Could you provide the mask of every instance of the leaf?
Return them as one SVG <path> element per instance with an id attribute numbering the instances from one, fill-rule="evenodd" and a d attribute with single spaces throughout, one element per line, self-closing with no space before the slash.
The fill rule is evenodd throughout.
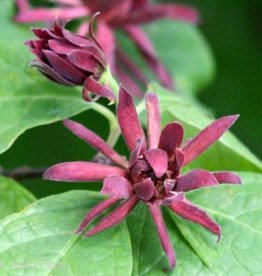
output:
<path id="1" fill-rule="evenodd" d="M 204 168 L 210 170 L 229 170 L 262 172 L 262 162 L 245 146 L 233 135 L 227 131 L 217 142 L 190 164 L 190 167 L 199 168 Z M 157 85 L 153 83 L 149 86 L 149 91 L 157 91 L 160 99 L 162 119 L 162 126 L 169 122 L 176 120 L 182 123 L 185 128 L 185 137 L 184 142 L 193 137 L 214 120 L 204 109 L 198 106 L 198 104 L 173 94 Z M 242 120 L 241 117 L 237 120 Z M 236 120 L 235 124 L 239 123 Z"/>
<path id="2" fill-rule="evenodd" d="M 28 27 L 27 31 L 20 26 L 11 22 L 12 1 L 5 0 L 1 3 L 2 9 L 5 12 L 1 21 L 1 26 L 6 26 L 5 32 L 1 32 L 0 47 L 0 65 L 1 71 L 0 94 L 0 117 L 5 119 L 0 120 L 0 154 L 8 149 L 16 139 L 20 135 L 26 130 L 33 127 L 54 122 L 70 117 L 88 109 L 89 105 L 83 101 L 78 89 L 70 87 L 64 87 L 53 83 L 42 76 L 35 69 L 29 68 L 28 63 L 34 58 L 24 44 L 24 40 L 32 38 L 33 36 Z"/>
<path id="3" fill-rule="evenodd" d="M 103 198 L 96 193 L 84 191 L 72 191 L 64 194 L 52 196 L 38 201 L 30 206 L 22 212 L 8 217 L 1 222 L 0 227 L 0 266 L 2 275 L 114 275 L 131 275 L 132 265 L 132 257 L 129 234 L 125 223 L 90 238 L 86 238 L 81 235 L 74 234 L 74 232 L 84 216 L 90 208 L 97 204 Z"/>
<path id="4" fill-rule="evenodd" d="M 20 184 L 13 180 L 5 177 L 0 176 L 0 199 L 1 197 L 0 204 L 0 219 L 1 219 L 13 213 L 18 212 L 25 208 L 28 205 L 34 201 L 35 201 L 35 197 L 28 191 L 20 185 Z"/>

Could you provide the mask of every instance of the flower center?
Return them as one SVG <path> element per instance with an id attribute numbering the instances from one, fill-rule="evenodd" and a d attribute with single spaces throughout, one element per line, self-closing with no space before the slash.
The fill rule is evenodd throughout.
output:
<path id="1" fill-rule="evenodd" d="M 152 201 L 165 198 L 169 193 L 170 191 L 174 189 L 176 179 L 173 178 L 173 172 L 167 169 L 165 173 L 161 177 L 157 177 L 155 172 L 153 168 L 149 164 L 143 156 L 139 157 L 135 164 L 130 168 L 130 176 L 138 197 L 144 200 L 148 201 L 148 200 Z"/>

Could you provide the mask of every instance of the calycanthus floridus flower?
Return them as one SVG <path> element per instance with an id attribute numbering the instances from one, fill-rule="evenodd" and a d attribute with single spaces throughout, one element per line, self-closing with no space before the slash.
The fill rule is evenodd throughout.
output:
<path id="1" fill-rule="evenodd" d="M 31 7 L 28 0 L 16 0 L 19 13 L 15 18 L 16 21 L 21 23 L 42 22 L 49 22 L 58 17 L 62 19 L 79 19 L 97 12 L 102 12 L 97 21 L 97 28 L 96 37 L 106 54 L 111 70 L 116 77 L 130 89 L 135 96 L 143 96 L 143 93 L 137 83 L 139 81 L 146 86 L 148 82 L 147 76 L 141 71 L 139 67 L 120 46 L 115 35 L 115 31 L 120 30 L 128 35 L 128 36 L 134 43 L 141 54 L 145 61 L 159 80 L 162 85 L 170 89 L 174 89 L 173 81 L 168 71 L 158 58 L 154 48 L 147 34 L 142 30 L 141 25 L 155 21 L 159 19 L 166 18 L 173 20 L 182 20 L 194 24 L 199 21 L 199 16 L 197 10 L 192 7 L 185 5 L 171 3 L 155 4 L 148 0 L 56 0 L 52 0 L 58 6 L 51 8 L 41 6 L 39 7 Z M 87 23 L 83 20 L 78 30 L 80 34 L 85 35 L 87 30 Z"/>
<path id="2" fill-rule="evenodd" d="M 32 31 L 37 37 L 37 39 L 27 41 L 26 44 L 30 47 L 31 51 L 37 58 L 31 62 L 31 66 L 36 68 L 47 77 L 51 80 L 60 84 L 70 86 L 74 86 L 79 85 L 84 86 L 83 91 L 83 98 L 90 101 L 90 92 L 94 93 L 97 97 L 101 96 L 106 97 L 111 101 L 115 99 L 114 95 L 108 87 L 102 84 L 99 80 L 104 72 L 108 69 L 105 55 L 101 47 L 94 37 L 92 29 L 93 22 L 95 15 L 94 15 L 90 22 L 88 36 L 84 37 L 73 33 L 65 29 L 65 22 L 59 20 L 55 20 L 50 28 L 33 28 Z"/>
<path id="3" fill-rule="evenodd" d="M 119 223 L 129 214 L 140 200 L 147 205 L 154 222 L 164 251 L 169 261 L 171 269 L 175 267 L 176 261 L 175 253 L 168 234 L 161 211 L 161 206 L 165 206 L 184 219 L 197 223 L 218 236 L 219 241 L 221 234 L 220 226 L 208 216 L 206 212 L 200 209 L 185 198 L 185 192 L 203 187 L 217 185 L 224 183 L 240 184 L 241 180 L 239 176 L 233 173 L 224 171 L 218 172 L 211 172 L 201 169 L 195 169 L 181 175 L 181 169 L 192 161 L 222 136 L 238 117 L 237 115 L 223 117 L 213 122 L 192 139 L 184 144 L 182 144 L 184 132 L 183 126 L 177 122 L 168 123 L 161 132 L 160 125 L 160 113 L 158 99 L 155 94 L 146 94 L 147 125 L 147 140 L 138 118 L 132 98 L 122 86 L 119 93 L 119 102 L 117 108 L 117 116 L 124 140 L 130 151 L 129 161 L 119 154 L 94 133 L 79 123 L 68 120 L 64 120 L 64 125 L 72 132 L 111 160 L 116 165 L 108 165 L 89 162 L 68 162 L 54 165 L 45 172 L 44 178 L 49 180 L 75 182 L 84 181 L 104 181 L 101 193 L 109 196 L 89 211 L 76 232 L 81 232 L 92 220 L 117 202 L 121 204 L 107 215 L 92 229 L 87 231 L 86 236 L 91 236 Z"/>

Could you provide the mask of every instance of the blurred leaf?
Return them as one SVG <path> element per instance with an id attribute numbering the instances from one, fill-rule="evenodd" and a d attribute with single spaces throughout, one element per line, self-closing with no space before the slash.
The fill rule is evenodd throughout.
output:
<path id="1" fill-rule="evenodd" d="M 226 133 L 209 149 L 201 155 L 197 159 L 190 163 L 190 167 L 198 167 L 210 170 L 229 170 L 262 172 L 262 162 L 245 146 L 233 135 L 230 133 Z M 158 92 L 160 100 L 162 116 L 162 124 L 164 125 L 169 122 L 176 120 L 182 123 L 185 128 L 185 134 L 186 140 L 193 137 L 214 120 L 205 110 L 200 108 L 196 103 L 182 98 L 166 90 L 155 84 L 151 84 L 149 90 Z M 237 120 L 241 120 L 241 117 Z"/>
<path id="2" fill-rule="evenodd" d="M 13 180 L 5 177 L 0 176 L 0 199 L 1 197 L 0 204 L 0 219 L 1 219 L 13 213 L 18 212 L 25 208 L 28 205 L 34 201 L 35 201 L 35 197 L 28 191 L 20 185 L 20 184 Z"/>
<path id="3" fill-rule="evenodd" d="M 35 69 L 29 68 L 28 64 L 33 58 L 29 51 L 23 43 L 26 36 L 28 40 L 33 36 L 29 29 L 25 32 L 23 28 L 20 26 L 2 19 L 6 27 L 5 32 L 1 32 L 0 49 L 1 54 L 0 59 L 1 80 L 0 85 L 0 118 L 2 118 L 0 122 L 0 154 L 11 146 L 18 136 L 28 129 L 37 126 L 47 124 L 67 118 L 88 109 L 89 105 L 83 101 L 80 92 L 75 88 L 61 86 L 53 83 L 43 77 Z M 3 19 L 7 13 L 10 21 L 11 19 L 11 10 L 13 2 L 7 0 L 1 3 L 4 12 Z"/>
<path id="4" fill-rule="evenodd" d="M 154 46 L 155 47 L 160 58 L 167 67 L 173 76 L 178 90 L 182 92 L 189 92 L 193 93 L 200 92 L 201 89 L 210 83 L 214 76 L 215 70 L 215 66 L 213 56 L 208 44 L 201 32 L 200 32 L 196 26 L 184 22 L 169 20 L 160 20 L 146 26 L 145 29 L 152 41 Z"/>
<path id="5" fill-rule="evenodd" d="M 86 238 L 81 235 L 74 234 L 74 230 L 76 229 L 86 212 L 103 198 L 96 193 L 81 191 L 73 191 L 64 194 L 48 197 L 33 204 L 21 213 L 10 216 L 3 220 L 0 226 L 0 241 L 1 245 L 0 254 L 0 259 L 1 275 L 101 275 L 130 275 L 132 268 L 132 257 L 129 234 L 126 225 L 122 223 L 120 226 L 110 229 L 100 234 L 90 238 Z"/>

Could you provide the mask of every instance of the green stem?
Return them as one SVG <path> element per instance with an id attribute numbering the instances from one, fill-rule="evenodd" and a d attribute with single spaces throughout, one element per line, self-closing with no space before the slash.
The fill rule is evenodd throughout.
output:
<path id="1" fill-rule="evenodd" d="M 115 115 L 107 108 L 102 105 L 95 102 L 90 102 L 92 103 L 89 103 L 92 109 L 97 112 L 104 116 L 108 121 L 109 123 L 109 135 L 107 139 L 107 143 L 112 147 L 114 147 L 119 137 L 121 132 L 119 127 L 118 122 Z"/>

